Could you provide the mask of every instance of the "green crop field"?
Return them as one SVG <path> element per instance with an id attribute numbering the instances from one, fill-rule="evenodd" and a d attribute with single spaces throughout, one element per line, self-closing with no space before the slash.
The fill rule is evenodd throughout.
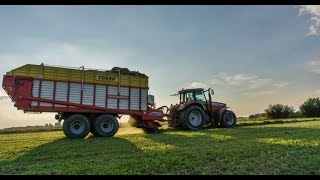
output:
<path id="1" fill-rule="evenodd" d="M 239 126 L 230 129 L 214 128 L 197 131 L 180 131 L 161 128 L 159 134 L 145 134 L 139 129 L 127 126 L 122 126 L 113 138 L 97 138 L 90 134 L 85 139 L 77 140 L 66 139 L 62 131 L 15 133 L 0 133 L 0 174 L 75 174 L 132 175 L 153 175 L 164 174 L 168 175 L 193 174 L 205 175 L 220 174 L 264 174 L 268 175 L 277 174 L 320 174 L 320 119 L 310 119 L 263 121 L 239 120 Z"/>

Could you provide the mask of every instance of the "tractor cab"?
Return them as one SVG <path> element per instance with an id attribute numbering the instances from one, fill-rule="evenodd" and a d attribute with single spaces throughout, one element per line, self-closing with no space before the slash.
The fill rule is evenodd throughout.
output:
<path id="1" fill-rule="evenodd" d="M 194 103 L 196 102 L 201 104 L 206 107 L 208 102 L 204 92 L 205 92 L 203 88 L 197 88 L 195 89 L 183 89 L 178 92 L 178 93 L 180 97 L 180 104 L 190 103 Z"/>

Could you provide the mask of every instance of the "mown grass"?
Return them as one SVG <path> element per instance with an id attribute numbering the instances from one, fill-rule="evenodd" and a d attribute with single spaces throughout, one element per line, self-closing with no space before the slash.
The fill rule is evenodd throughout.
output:
<path id="1" fill-rule="evenodd" d="M 318 121 L 320 121 L 320 118 L 298 118 L 280 119 L 259 119 L 261 118 L 256 119 L 243 118 L 239 119 L 238 118 L 237 126 L 247 126 L 256 125 L 273 124 L 290 123 L 301 122 Z"/>
<path id="2" fill-rule="evenodd" d="M 320 174 L 320 119 L 303 119 L 296 122 L 273 124 L 258 124 L 246 126 L 240 126 L 230 129 L 216 128 L 197 131 L 176 131 L 163 128 L 158 134 L 135 133 L 133 127 L 124 127 L 112 138 L 97 138 L 90 135 L 86 139 L 76 140 L 66 139 L 62 131 L 28 133 L 6 134 L 0 134 L 0 174 L 82 174 L 125 175 L 192 174 L 202 175 L 221 174 L 265 174 L 269 175 L 276 174 Z M 126 129 L 131 134 L 126 134 Z"/>
<path id="3" fill-rule="evenodd" d="M 61 131 L 62 129 L 62 127 L 54 127 L 38 126 L 29 126 L 25 127 L 15 127 L 0 129 L 0 134 L 8 134 L 23 133 L 36 132 L 40 132 L 57 131 Z"/>

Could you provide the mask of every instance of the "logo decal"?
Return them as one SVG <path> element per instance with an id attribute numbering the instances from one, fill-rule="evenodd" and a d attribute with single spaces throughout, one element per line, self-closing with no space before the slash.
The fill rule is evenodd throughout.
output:
<path id="1" fill-rule="evenodd" d="M 101 81 L 107 81 L 111 82 L 118 81 L 118 77 L 114 76 L 109 76 L 101 75 L 97 75 L 96 78 L 96 80 Z"/>

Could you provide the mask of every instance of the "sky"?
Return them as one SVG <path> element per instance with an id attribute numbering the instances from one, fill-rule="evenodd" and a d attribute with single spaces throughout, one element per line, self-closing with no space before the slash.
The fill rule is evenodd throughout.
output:
<path id="1" fill-rule="evenodd" d="M 44 64 L 109 70 L 113 67 L 123 67 L 149 75 L 149 93 L 155 96 L 156 106 L 175 104 L 179 98 L 170 96 L 182 88 L 211 87 L 215 92 L 212 100 L 226 103 L 239 117 L 262 112 L 271 104 L 283 104 L 292 106 L 297 110 L 302 103 L 310 97 L 320 97 L 320 6 L 312 5 L 297 6 L 283 5 L 258 6 L 254 5 L 244 5 L 166 6 L 131 6 L 101 6 L 24 6 L 0 6 L 0 74 L 4 74 L 9 71 L 25 64 Z M 53 113 L 31 114 L 25 114 L 15 109 L 12 103 L 1 87 L 0 92 L 0 128 L 31 125 L 42 125 L 55 122 Z"/>

